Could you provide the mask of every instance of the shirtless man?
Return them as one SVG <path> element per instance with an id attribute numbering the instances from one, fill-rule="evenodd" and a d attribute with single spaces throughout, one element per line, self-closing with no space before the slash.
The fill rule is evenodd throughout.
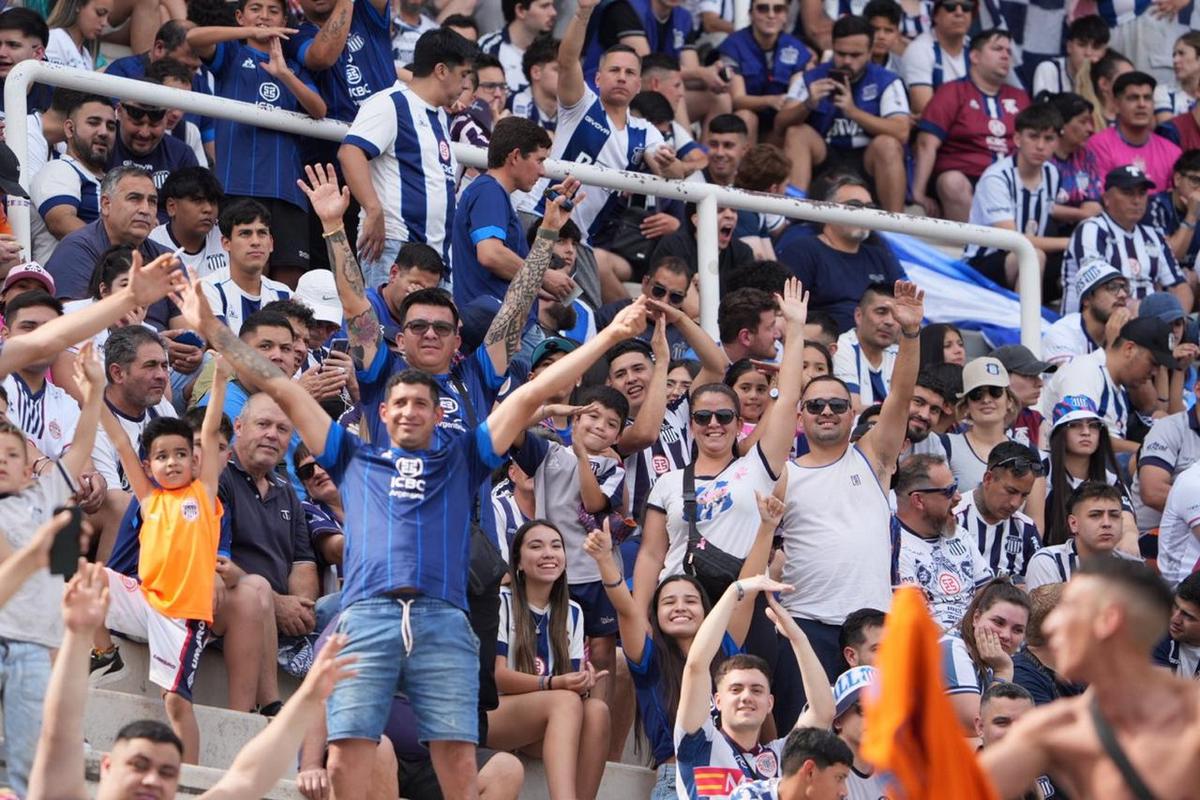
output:
<path id="1" fill-rule="evenodd" d="M 1091 685 L 1084 694 L 1040 707 L 1023 716 L 1004 739 L 982 753 L 980 760 L 1004 798 L 1020 798 L 1041 774 L 1046 774 L 1070 796 L 1122 800 L 1153 797 L 1162 800 L 1194 799 L 1200 780 L 1200 686 L 1152 666 L 1148 655 L 1166 632 L 1173 599 L 1165 584 L 1144 564 L 1123 559 L 1094 559 L 1081 566 L 1066 586 L 1060 604 L 1047 618 L 1044 628 L 1059 671 L 1068 679 Z M 1101 741 L 1095 714 L 1110 728 L 1137 776 L 1124 775 Z M 1136 792 L 1133 785 L 1139 779 L 1148 791 Z"/>

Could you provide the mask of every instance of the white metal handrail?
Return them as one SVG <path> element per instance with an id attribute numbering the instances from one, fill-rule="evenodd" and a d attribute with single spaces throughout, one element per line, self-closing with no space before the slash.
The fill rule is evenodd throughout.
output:
<path id="1" fill-rule="evenodd" d="M 959 245 L 970 243 L 1014 252 L 1018 255 L 1021 341 L 1036 354 L 1040 354 L 1041 319 L 1041 274 L 1035 249 L 1026 237 L 1015 231 L 806 200 L 743 191 L 700 182 L 669 180 L 646 174 L 617 171 L 590 164 L 546 160 L 545 173 L 556 179 L 570 175 L 587 184 L 614 190 L 693 202 L 698 207 L 697 241 L 702 327 L 716 336 L 719 299 L 717 216 L 719 207 L 773 214 L 825 224 L 832 223 L 907 234 Z M 6 141 L 22 166 L 21 181 L 27 188 L 27 91 L 33 82 L 124 98 L 324 140 L 341 141 L 349 126 L 335 120 L 315 120 L 300 114 L 109 75 L 26 60 L 13 68 L 5 83 Z M 10 206 L 10 224 L 25 250 L 30 253 L 29 210 L 28 203 Z M 454 153 L 464 165 L 486 168 L 486 150 L 456 143 Z"/>

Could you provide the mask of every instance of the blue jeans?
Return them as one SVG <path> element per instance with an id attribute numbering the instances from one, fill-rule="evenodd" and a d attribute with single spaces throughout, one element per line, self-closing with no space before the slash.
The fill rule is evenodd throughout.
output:
<path id="1" fill-rule="evenodd" d="M 655 785 L 650 796 L 650 800 L 674 800 L 678 797 L 676 785 L 677 765 L 674 761 L 661 764 L 657 767 L 657 777 Z"/>
<path id="2" fill-rule="evenodd" d="M 51 671 L 50 650 L 42 645 L 0 638 L 0 701 L 3 707 L 5 747 L 9 785 L 22 797 L 27 795 L 29 777 L 41 729 L 43 705 Z"/>
<path id="3" fill-rule="evenodd" d="M 369 288 L 380 286 L 388 281 L 390 270 L 404 242 L 397 239 L 387 238 L 380 256 L 373 261 L 361 260 L 360 264 L 364 277 L 365 287 Z"/>
<path id="4" fill-rule="evenodd" d="M 381 596 L 355 602 L 342 612 L 337 629 L 349 636 L 349 642 L 342 655 L 359 657 L 353 668 L 358 674 L 338 683 L 329 699 L 327 708 L 328 740 L 363 739 L 377 741 L 388 719 L 392 697 L 399 692 L 406 694 L 417 718 L 417 731 L 419 742 L 442 741 L 478 742 L 479 644 L 464 611 L 445 601 L 421 595 L 397 598 Z"/>

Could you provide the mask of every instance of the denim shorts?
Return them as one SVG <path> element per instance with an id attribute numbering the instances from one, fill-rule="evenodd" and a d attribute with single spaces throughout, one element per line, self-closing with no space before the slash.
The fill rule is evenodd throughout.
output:
<path id="1" fill-rule="evenodd" d="M 401 598 L 377 597 L 356 602 L 342 612 L 337 628 L 350 638 L 342 656 L 358 656 L 353 668 L 358 675 L 339 681 L 327 704 L 328 742 L 349 739 L 379 740 L 388 719 L 392 697 L 400 691 L 407 695 L 416 716 L 418 740 L 424 743 L 432 741 L 478 742 L 478 709 L 479 671 L 478 641 L 464 611 L 447 602 L 417 594 Z"/>
<path id="2" fill-rule="evenodd" d="M 675 800 L 678 796 L 676 786 L 677 764 L 673 761 L 658 765 L 656 771 L 657 775 L 655 785 L 650 796 L 650 800 Z"/>

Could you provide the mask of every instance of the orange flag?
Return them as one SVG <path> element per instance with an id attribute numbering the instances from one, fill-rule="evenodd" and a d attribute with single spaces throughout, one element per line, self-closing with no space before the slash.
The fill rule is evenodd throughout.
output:
<path id="1" fill-rule="evenodd" d="M 929 616 L 922 593 L 915 587 L 903 587 L 895 593 L 875 667 L 878 672 L 878 691 L 867 698 L 863 758 L 894 779 L 889 795 L 896 800 L 998 800 L 998 796 L 968 744 L 945 689 L 940 661 L 939 630 Z"/>

